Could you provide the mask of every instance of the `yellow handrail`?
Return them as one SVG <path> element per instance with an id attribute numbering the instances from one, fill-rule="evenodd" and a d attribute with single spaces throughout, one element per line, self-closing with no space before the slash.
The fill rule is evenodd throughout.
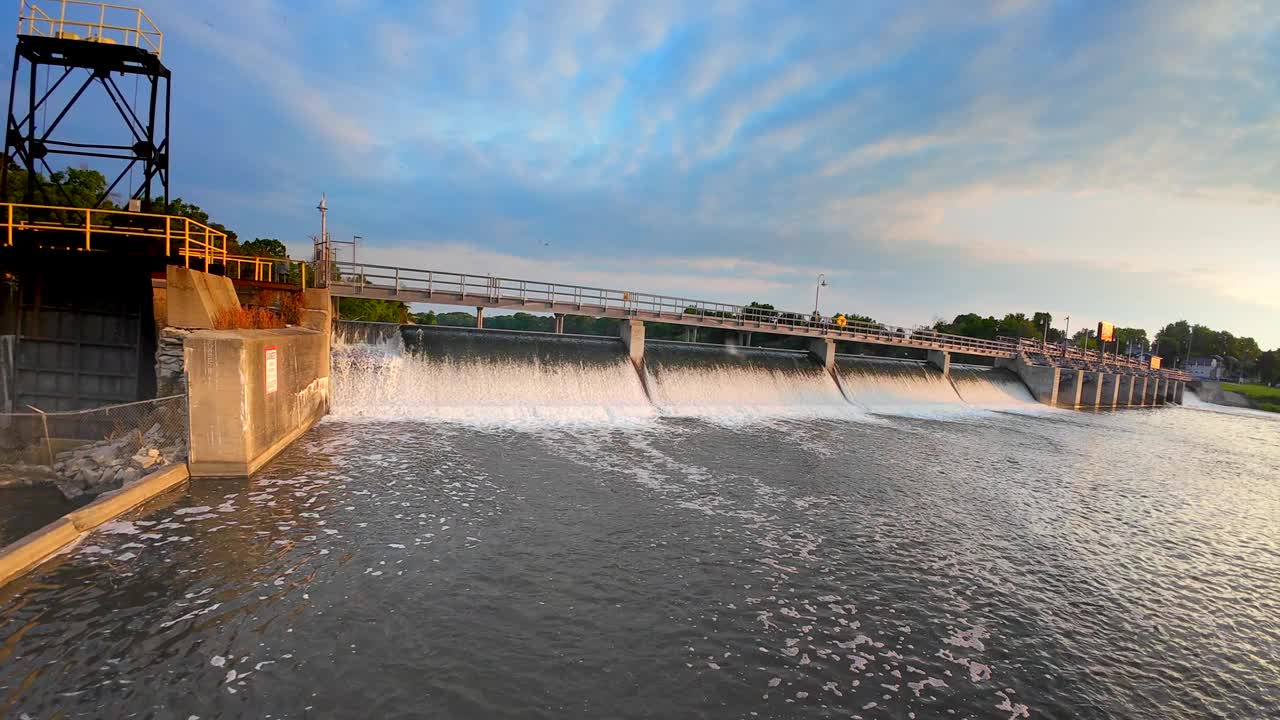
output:
<path id="1" fill-rule="evenodd" d="M 223 260 L 227 255 L 227 234 L 187 217 L 151 213 L 14 203 L 0 203 L 4 207 L 3 217 L 5 245 L 13 246 L 15 230 L 31 232 L 65 230 L 74 230 L 83 233 L 83 250 L 92 250 L 94 237 L 111 236 L 125 236 L 157 239 L 164 241 L 166 257 L 172 254 L 174 240 L 178 240 L 184 249 L 195 248 L 208 262 Z M 52 217 L 48 219 L 35 219 L 41 217 Z"/>
<path id="2" fill-rule="evenodd" d="M 306 262 L 283 257 L 271 257 L 228 254 L 218 260 L 226 267 L 227 276 L 237 279 L 248 279 L 245 274 L 251 274 L 253 281 L 293 284 L 286 274 L 276 272 L 277 265 L 286 264 L 291 267 L 296 264 L 300 269 L 299 283 L 304 289 L 306 285 Z M 199 251 L 193 251 L 185 248 L 178 253 L 185 258 L 195 257 L 200 258 L 204 255 Z"/>
<path id="3" fill-rule="evenodd" d="M 145 49 L 158 57 L 163 53 L 163 34 L 141 8 L 84 0 L 40 0 L 46 7 L 53 2 L 61 6 L 56 20 L 35 4 L 35 0 L 22 0 L 17 34 L 116 44 Z M 108 21 L 109 11 L 113 21 Z"/>

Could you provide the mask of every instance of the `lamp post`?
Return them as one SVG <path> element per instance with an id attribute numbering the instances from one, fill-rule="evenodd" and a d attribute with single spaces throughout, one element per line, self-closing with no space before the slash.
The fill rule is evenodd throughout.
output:
<path id="1" fill-rule="evenodd" d="M 1070 336 L 1069 331 L 1070 316 L 1068 314 L 1065 318 L 1065 326 L 1063 338 L 1063 351 L 1062 353 L 1065 358 L 1067 344 L 1069 341 Z"/>
<path id="2" fill-rule="evenodd" d="M 821 288 L 828 286 L 825 280 L 825 273 L 819 273 L 817 280 L 817 284 L 815 288 L 815 296 L 814 315 L 816 318 L 819 314 L 819 297 Z"/>

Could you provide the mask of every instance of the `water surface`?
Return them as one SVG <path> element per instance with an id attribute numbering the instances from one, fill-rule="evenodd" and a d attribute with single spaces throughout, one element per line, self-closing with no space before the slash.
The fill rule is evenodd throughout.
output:
<path id="1" fill-rule="evenodd" d="M 196 482 L 175 502 L 108 525 L 47 571 L 0 589 L 0 717 L 333 717 L 1258 718 L 1277 716 L 1280 634 L 1280 425 L 1271 420 L 1181 409 L 1103 413 L 970 413 L 959 419 L 794 417 L 731 422 L 655 417 L 640 423 L 523 423 L 501 426 L 356 417 L 340 408 L 251 482 Z"/>

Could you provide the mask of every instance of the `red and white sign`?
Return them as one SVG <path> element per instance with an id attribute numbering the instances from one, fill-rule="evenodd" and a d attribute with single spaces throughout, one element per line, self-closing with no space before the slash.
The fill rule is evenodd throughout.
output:
<path id="1" fill-rule="evenodd" d="M 278 382 L 278 355 L 277 348 L 273 346 L 265 348 L 265 393 L 269 395 L 277 392 Z"/>

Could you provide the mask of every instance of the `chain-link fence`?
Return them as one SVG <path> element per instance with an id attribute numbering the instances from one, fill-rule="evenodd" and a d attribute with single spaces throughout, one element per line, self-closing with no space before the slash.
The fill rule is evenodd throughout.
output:
<path id="1" fill-rule="evenodd" d="M 185 395 L 172 396 L 80 411 L 44 413 L 33 407 L 24 413 L 0 414 L 0 487 L 53 483 L 70 499 L 99 494 L 169 465 L 185 461 L 188 454 L 188 426 L 187 399 Z"/>

